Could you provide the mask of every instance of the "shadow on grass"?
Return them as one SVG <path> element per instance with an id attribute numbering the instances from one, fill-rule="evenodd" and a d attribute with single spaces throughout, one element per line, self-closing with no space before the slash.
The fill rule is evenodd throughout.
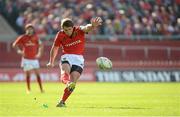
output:
<path id="1" fill-rule="evenodd" d="M 96 107 L 90 106 L 92 107 L 80 107 L 78 108 L 83 108 L 96 109 L 149 109 L 151 108 L 147 108 L 135 107 L 109 107 L 111 106 L 107 107 Z"/>

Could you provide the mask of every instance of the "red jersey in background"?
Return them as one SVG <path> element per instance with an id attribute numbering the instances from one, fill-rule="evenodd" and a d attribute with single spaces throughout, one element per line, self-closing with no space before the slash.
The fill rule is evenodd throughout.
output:
<path id="1" fill-rule="evenodd" d="M 15 45 L 17 45 L 21 47 L 22 47 L 24 54 L 24 56 L 23 57 L 27 59 L 36 59 L 35 57 L 38 52 L 39 44 L 39 39 L 37 35 L 31 35 L 33 36 L 26 35 L 22 35 L 18 37 L 15 42 Z"/>

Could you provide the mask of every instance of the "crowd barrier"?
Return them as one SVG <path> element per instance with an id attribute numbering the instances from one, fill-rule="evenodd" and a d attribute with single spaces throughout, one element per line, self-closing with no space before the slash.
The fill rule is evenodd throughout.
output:
<path id="1" fill-rule="evenodd" d="M 103 41 L 99 41 L 89 42 L 87 41 L 85 53 L 85 68 L 83 73 L 79 81 L 93 82 L 97 81 L 98 82 L 179 82 L 180 66 L 180 41 L 176 40 L 153 41 L 145 40 L 138 41 L 128 40 L 122 40 L 124 41 L 113 42 Z M 11 42 L 0 42 L 0 82 L 18 82 L 25 81 L 24 75 L 22 69 L 20 69 L 20 64 L 21 58 L 15 51 L 11 46 Z M 49 58 L 49 52 L 52 45 L 52 41 L 44 42 L 44 46 L 45 48 L 43 56 L 40 60 L 41 66 L 41 74 L 43 81 L 52 82 L 56 82 L 60 81 L 59 78 L 59 71 L 57 67 L 52 69 L 45 68 Z M 99 71 L 95 63 L 96 58 L 100 56 L 104 56 L 111 59 L 113 63 L 113 69 L 110 71 Z M 36 79 L 33 74 L 31 80 L 35 81 Z M 59 57 L 57 57 L 56 65 L 58 65 Z"/>

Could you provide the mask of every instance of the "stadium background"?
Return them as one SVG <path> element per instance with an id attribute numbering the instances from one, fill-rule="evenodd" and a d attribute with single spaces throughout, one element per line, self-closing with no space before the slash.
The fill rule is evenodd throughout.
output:
<path id="1" fill-rule="evenodd" d="M 60 20 L 65 17 L 69 17 L 73 19 L 76 25 L 84 24 L 88 23 L 91 17 L 97 16 L 101 16 L 104 21 L 103 25 L 98 29 L 88 35 L 87 38 L 85 57 L 86 62 L 85 71 L 81 79 L 86 81 L 105 81 L 105 80 L 114 82 L 119 81 L 180 81 L 179 71 L 180 63 L 180 23 L 179 0 L 133 0 L 107 0 L 103 1 L 97 0 L 89 0 L 85 1 L 81 0 L 65 0 L 60 2 L 57 0 L 43 0 L 39 1 L 31 0 L 27 1 L 19 0 L 1 0 L 0 3 L 1 18 L 0 23 L 1 24 L 0 31 L 0 72 L 0 81 L 19 81 L 24 80 L 22 72 L 19 68 L 21 58 L 14 50 L 11 46 L 12 43 L 18 35 L 24 33 L 24 25 L 28 23 L 34 24 L 37 33 L 41 38 L 45 47 L 43 56 L 40 60 L 42 68 L 42 75 L 45 77 L 44 80 L 53 81 L 58 81 L 58 58 L 56 66 L 53 70 L 47 70 L 45 66 L 49 57 L 49 53 L 55 34 L 60 28 Z M 114 66 L 112 71 L 110 71 L 110 76 L 107 76 L 105 72 L 98 71 L 95 62 L 96 58 L 100 56 L 106 56 L 112 60 Z M 109 79 L 105 78 L 109 77 Z"/>
<path id="2" fill-rule="evenodd" d="M 91 33 L 87 35 L 87 40 L 85 54 L 85 58 L 86 62 L 85 69 L 80 81 L 91 82 L 158 82 L 177 82 L 179 85 L 180 79 L 180 4 L 180 0 L 0 0 L 0 80 L 1 84 L 8 82 L 13 82 L 14 84 L 18 82 L 24 82 L 23 72 L 20 66 L 20 62 L 21 58 L 11 46 L 12 42 L 16 39 L 17 36 L 24 33 L 24 25 L 31 22 L 35 27 L 37 33 L 43 42 L 44 46 L 44 50 L 42 58 L 40 59 L 41 69 L 41 74 L 44 82 L 59 82 L 59 74 L 58 65 L 60 53 L 56 60 L 56 66 L 52 69 L 45 68 L 49 58 L 49 53 L 55 34 L 60 28 L 60 20 L 65 17 L 69 17 L 73 19 L 76 25 L 84 24 L 88 23 L 91 17 L 100 16 L 104 20 L 103 25 Z M 96 65 L 95 61 L 98 56 L 104 56 L 110 58 L 113 63 L 113 69 L 110 71 L 99 71 Z M 35 81 L 36 79 L 33 75 L 31 80 Z M 177 90 L 176 94 L 179 95 L 179 91 Z M 137 86 L 140 84 L 133 83 Z M 143 83 L 144 88 L 147 86 Z M 177 86 L 175 83 L 171 85 Z M 2 115 L 6 113 L 1 112 Z M 174 115 L 177 115 L 177 111 Z M 3 84 L 1 88 L 2 91 Z"/>

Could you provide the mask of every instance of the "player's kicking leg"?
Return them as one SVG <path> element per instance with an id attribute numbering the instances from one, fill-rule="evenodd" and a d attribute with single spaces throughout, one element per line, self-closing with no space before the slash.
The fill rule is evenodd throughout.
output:
<path id="1" fill-rule="evenodd" d="M 64 89 L 64 93 L 61 99 L 61 100 L 57 105 L 57 107 L 65 107 L 65 102 L 74 90 L 76 85 L 76 83 L 80 76 L 82 72 L 82 68 L 78 66 L 74 65 L 73 65 L 70 72 L 70 76 L 67 77 L 69 78 L 62 77 L 61 77 L 62 79 L 61 79 L 64 84 L 65 82 L 66 81 L 67 81 L 66 84 L 66 88 Z M 62 69 L 63 71 L 63 66 L 67 66 L 63 64 L 62 65 Z M 67 80 L 64 81 L 62 80 L 64 79 L 63 78 Z M 69 67 L 66 68 L 70 69 L 70 65 Z M 70 78 L 69 79 L 69 80 L 66 79 Z M 64 76 L 63 74 L 62 76 Z"/>
<path id="2" fill-rule="evenodd" d="M 74 90 L 76 85 L 76 83 L 74 82 L 68 82 L 68 84 L 67 84 L 65 89 L 64 90 L 63 96 L 62 97 L 60 101 L 57 105 L 57 107 L 65 107 L 66 106 L 65 103 L 68 98 Z"/>
<path id="3" fill-rule="evenodd" d="M 61 70 L 61 75 L 60 79 L 62 82 L 62 83 L 66 84 L 67 87 L 68 83 L 70 83 L 70 68 L 71 70 L 70 65 L 68 61 L 64 61 L 60 64 L 62 65 L 59 65 Z M 61 100 L 60 100 L 56 106 L 57 107 L 65 107 L 65 101 Z M 66 97 L 71 94 L 68 93 L 71 93 L 67 91 L 67 88 L 64 89 L 64 95 L 63 93 L 64 97 Z"/>

